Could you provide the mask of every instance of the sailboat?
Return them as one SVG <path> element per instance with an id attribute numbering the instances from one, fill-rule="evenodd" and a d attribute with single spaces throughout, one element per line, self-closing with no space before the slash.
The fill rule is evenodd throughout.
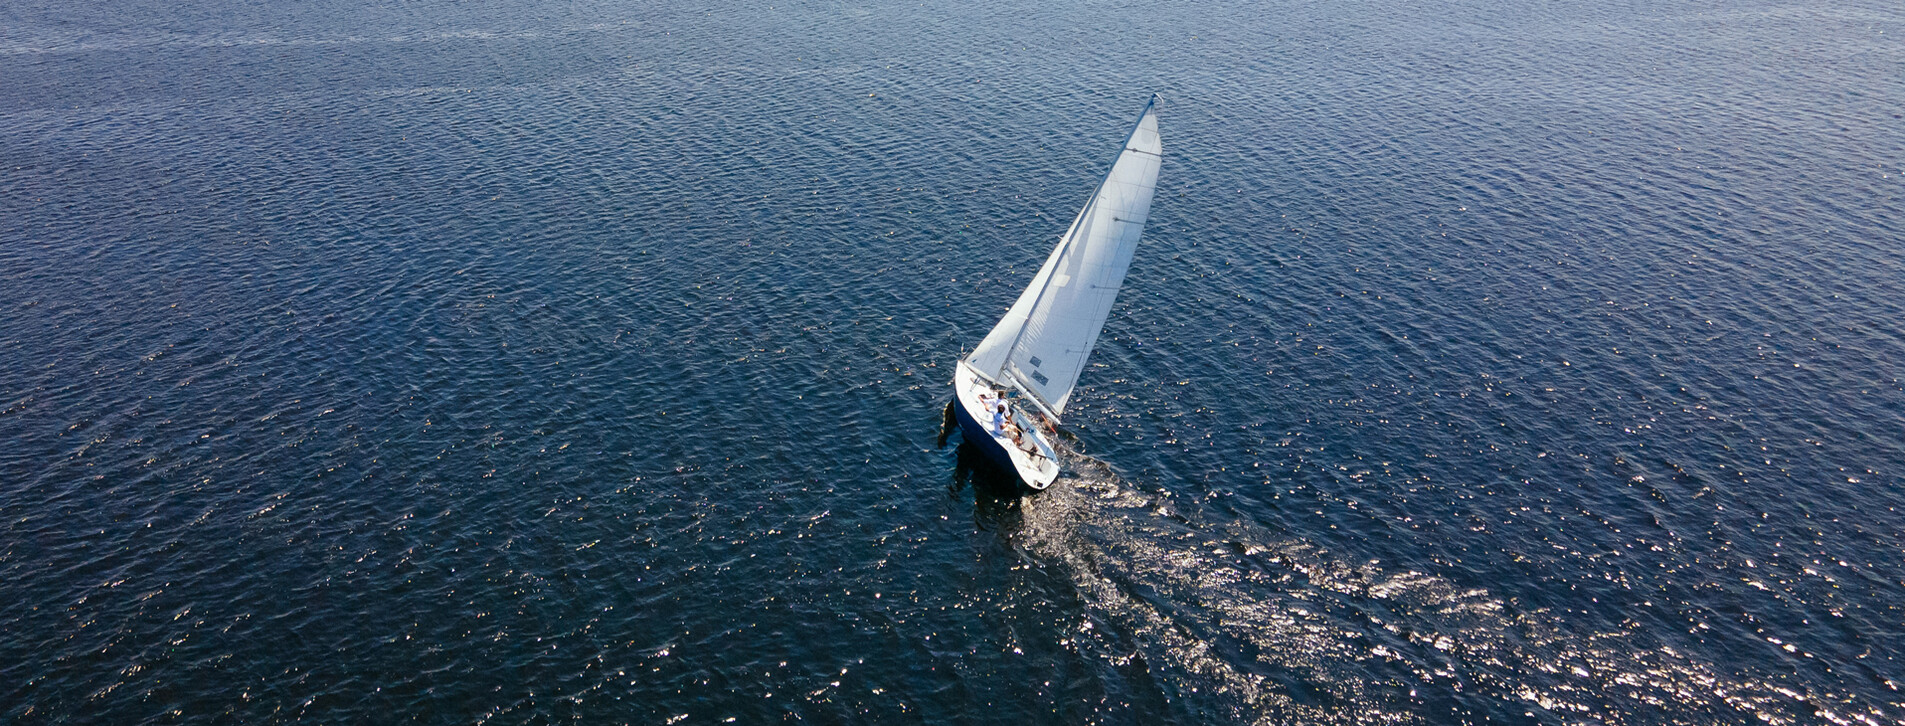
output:
<path id="1" fill-rule="evenodd" d="M 1147 218 L 1162 157 L 1154 94 L 1146 105 L 1107 174 L 1022 294 L 982 341 L 955 366 L 953 411 L 965 439 L 995 464 L 1016 474 L 1026 488 L 1045 490 L 1061 473 L 1051 439 L 1119 291 Z"/>

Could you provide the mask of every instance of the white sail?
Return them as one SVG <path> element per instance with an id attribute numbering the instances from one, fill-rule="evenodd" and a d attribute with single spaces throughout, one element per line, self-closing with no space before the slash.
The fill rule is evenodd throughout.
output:
<path id="1" fill-rule="evenodd" d="M 1111 169 L 1023 294 L 966 360 L 971 367 L 996 382 L 1020 387 L 1053 415 L 1061 414 L 1111 309 L 1146 222 L 1162 157 L 1153 95 Z"/>

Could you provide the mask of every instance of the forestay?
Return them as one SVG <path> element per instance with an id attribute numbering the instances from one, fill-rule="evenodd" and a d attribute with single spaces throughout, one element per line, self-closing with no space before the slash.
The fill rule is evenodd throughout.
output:
<path id="1" fill-rule="evenodd" d="M 1053 415 L 1061 414 L 1116 298 L 1146 221 L 1162 157 L 1153 95 L 1111 169 L 1031 283 L 999 323 L 967 358 L 968 365 L 997 382 L 1015 384 L 1030 394 Z"/>

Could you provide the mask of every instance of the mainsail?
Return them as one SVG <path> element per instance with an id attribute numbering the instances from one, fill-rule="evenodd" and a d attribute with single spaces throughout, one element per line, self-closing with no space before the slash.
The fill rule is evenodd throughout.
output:
<path id="1" fill-rule="evenodd" d="M 1111 169 L 1023 294 L 966 360 L 971 367 L 996 382 L 1021 388 L 1056 418 L 1063 411 L 1111 309 L 1146 222 L 1162 157 L 1155 107 L 1158 97 L 1152 96 Z"/>

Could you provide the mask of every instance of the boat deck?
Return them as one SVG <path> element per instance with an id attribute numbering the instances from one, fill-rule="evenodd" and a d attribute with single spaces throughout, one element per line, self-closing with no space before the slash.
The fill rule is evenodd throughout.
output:
<path id="1" fill-rule="evenodd" d="M 955 375 L 956 410 L 964 435 L 1000 467 L 1016 472 L 1026 486 L 1034 490 L 1044 490 L 1059 475 L 1056 453 L 1038 424 L 1016 403 L 1011 404 L 1012 420 L 1026 446 L 1015 443 L 1010 428 L 993 426 L 994 415 L 980 399 L 981 394 L 997 395 L 999 391 L 962 361 Z"/>

